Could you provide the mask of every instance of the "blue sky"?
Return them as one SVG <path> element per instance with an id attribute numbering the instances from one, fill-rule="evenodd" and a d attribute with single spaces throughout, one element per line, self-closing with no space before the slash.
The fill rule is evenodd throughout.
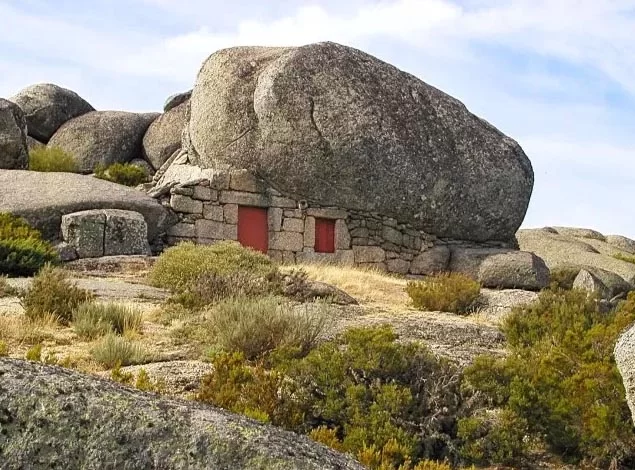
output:
<path id="1" fill-rule="evenodd" d="M 401 68 L 463 101 L 473 111 L 519 141 L 533 163 L 536 183 L 524 227 L 555 225 L 581 226 L 635 237 L 635 68 L 635 0 L 460 0 L 238 1 L 230 2 L 198 0 L 0 0 L 3 33 L 0 37 L 0 96 L 8 97 L 31 83 L 52 82 L 75 90 L 97 108 L 142 111 L 160 110 L 167 95 L 191 88 L 203 60 L 219 48 L 241 45 L 296 45 L 329 40 L 357 47 Z"/>

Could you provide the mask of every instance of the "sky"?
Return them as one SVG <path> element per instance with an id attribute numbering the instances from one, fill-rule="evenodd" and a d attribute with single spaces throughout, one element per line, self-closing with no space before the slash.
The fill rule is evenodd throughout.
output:
<path id="1" fill-rule="evenodd" d="M 469 109 L 518 141 L 531 160 L 536 175 L 533 194 L 523 227 L 570 226 L 593 228 L 605 234 L 619 234 L 635 237 L 635 0 L 318 0 L 314 1 L 98 0 L 0 0 L 2 27 L 0 38 L 0 97 L 10 97 L 30 83 L 53 82 L 77 92 L 99 110 L 160 111 L 167 96 L 192 88 L 201 63 L 217 49 L 241 45 L 299 45 L 328 40 L 359 48 L 410 73 L 463 101 Z"/>

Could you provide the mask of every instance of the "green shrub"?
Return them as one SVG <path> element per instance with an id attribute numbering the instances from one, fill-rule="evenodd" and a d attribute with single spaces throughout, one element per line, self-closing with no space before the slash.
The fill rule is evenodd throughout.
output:
<path id="1" fill-rule="evenodd" d="M 199 245 L 189 242 L 185 242 L 169 248 L 160 255 L 150 272 L 150 281 L 155 286 L 169 289 L 175 292 L 184 292 L 202 276 L 207 275 L 217 275 L 224 276 L 239 273 L 250 273 L 255 277 L 265 278 L 276 269 L 273 263 L 266 255 L 231 241 L 225 241 L 209 246 Z"/>
<path id="2" fill-rule="evenodd" d="M 556 289 L 570 290 L 573 288 L 573 284 L 576 278 L 580 271 L 580 268 L 572 267 L 559 267 L 551 270 L 550 282 L 550 286 L 551 290 Z"/>
<path id="3" fill-rule="evenodd" d="M 28 349 L 25 355 L 25 359 L 31 361 L 40 362 L 41 360 L 42 348 L 42 344 L 36 344 L 32 346 L 32 347 Z"/>
<path id="4" fill-rule="evenodd" d="M 115 163 L 107 167 L 101 164 L 96 167 L 94 173 L 97 178 L 128 186 L 136 186 L 145 182 L 148 180 L 148 176 L 145 170 L 140 167 L 139 166 L 127 163 Z"/>
<path id="5" fill-rule="evenodd" d="M 43 266 L 48 263 L 59 263 L 59 256 L 53 247 L 47 242 L 41 239 L 41 233 L 33 228 L 22 218 L 8 213 L 0 213 L 0 274 L 20 276 L 28 276 L 34 274 Z"/>
<path id="6" fill-rule="evenodd" d="M 74 310 L 81 304 L 93 298 L 93 294 L 76 286 L 73 282 L 68 279 L 68 275 L 63 270 L 49 266 L 45 266 L 33 279 L 30 285 L 23 294 L 22 303 L 27 318 L 33 320 L 44 317 L 50 314 L 55 316 L 61 324 L 67 324 L 71 321 Z"/>
<path id="7" fill-rule="evenodd" d="M 409 281 L 405 290 L 412 300 L 414 307 L 421 310 L 450 312 L 459 313 L 467 313 L 474 304 L 478 297 L 480 292 L 480 284 L 465 275 L 458 273 L 449 273 L 430 276 L 421 281 Z"/>
<path id="8" fill-rule="evenodd" d="M 220 354 L 212 360 L 215 372 L 204 379 L 197 399 L 239 412 L 264 417 L 271 423 L 305 433 L 339 450 L 351 453 L 363 461 L 377 455 L 386 464 L 385 469 L 409 468 L 410 462 L 425 464 L 425 459 L 458 460 L 455 444 L 457 420 L 461 415 L 460 375 L 454 366 L 437 358 L 422 345 L 413 343 L 401 344 L 389 327 L 350 330 L 333 341 L 322 343 L 301 359 L 282 348 L 270 355 L 267 363 L 271 370 L 265 370 L 261 362 L 252 367 L 241 354 Z"/>
<path id="9" fill-rule="evenodd" d="M 635 256 L 631 255 L 627 255 L 617 252 L 619 253 L 614 254 L 613 257 L 619 260 L 621 260 L 630 263 L 635 264 Z"/>
<path id="10" fill-rule="evenodd" d="M 601 313 L 594 298 L 581 291 L 547 291 L 542 292 L 538 302 L 532 305 L 516 308 L 502 326 L 508 340 L 510 353 L 506 358 L 477 361 L 465 371 L 465 385 L 485 394 L 493 404 L 525 423 L 528 436 L 535 440 L 542 440 L 550 451 L 571 462 L 583 462 L 607 469 L 612 461 L 629 465 L 635 460 L 635 436 L 621 378 L 612 355 L 614 345 L 620 333 L 635 321 L 635 294 L 631 294 L 616 311 Z M 517 437 L 497 431 L 491 435 L 478 438 L 501 448 L 512 447 Z M 479 443 L 467 442 L 465 449 L 469 449 Z M 490 461 L 501 456 L 492 455 L 488 457 Z"/>
<path id="11" fill-rule="evenodd" d="M 29 170 L 43 172 L 68 172 L 75 173 L 79 172 L 79 168 L 77 162 L 74 157 L 58 147 L 53 147 L 39 146 L 29 151 Z"/>
<path id="12" fill-rule="evenodd" d="M 118 365 L 123 366 L 138 364 L 143 363 L 148 359 L 147 355 L 140 345 L 124 338 L 111 333 L 106 335 L 92 350 L 92 355 L 95 360 L 103 366 L 109 369 L 113 368 Z"/>
<path id="13" fill-rule="evenodd" d="M 324 331 L 327 321 L 326 304 L 317 303 L 295 308 L 289 303 L 272 296 L 254 299 L 241 297 L 226 300 L 213 307 L 209 316 L 217 344 L 225 351 L 242 353 L 248 359 L 255 359 L 277 348 L 296 348 L 300 354 L 305 354 L 315 345 L 318 338 Z"/>
<path id="14" fill-rule="evenodd" d="M 73 313 L 73 327 L 75 331 L 81 338 L 92 339 L 102 336 L 112 332 L 121 335 L 126 331 L 139 331 L 142 323 L 142 316 L 141 312 L 131 307 L 124 305 L 112 303 L 102 303 L 88 302 L 79 306 Z"/>
<path id="15" fill-rule="evenodd" d="M 9 354 L 9 349 L 8 345 L 4 341 L 0 340 L 0 357 L 7 357 Z"/>

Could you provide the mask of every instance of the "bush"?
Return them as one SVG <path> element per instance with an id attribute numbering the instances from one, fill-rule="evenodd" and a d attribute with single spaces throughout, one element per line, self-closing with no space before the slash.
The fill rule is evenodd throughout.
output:
<path id="1" fill-rule="evenodd" d="M 141 346 L 138 344 L 111 333 L 106 335 L 92 350 L 92 355 L 95 360 L 103 366 L 109 369 L 119 366 L 124 366 L 144 363 L 147 359 L 147 355 Z"/>
<path id="2" fill-rule="evenodd" d="M 296 308 L 292 305 L 275 297 L 268 297 L 253 299 L 243 297 L 230 299 L 219 303 L 210 312 L 210 319 L 216 341 L 223 350 L 231 352 L 241 352 L 248 359 L 256 359 L 277 348 L 296 348 L 300 354 L 306 354 L 316 343 L 317 339 L 325 330 L 327 319 L 326 304 L 317 303 Z"/>
<path id="3" fill-rule="evenodd" d="M 79 172 L 79 168 L 75 158 L 58 147 L 53 147 L 39 146 L 29 151 L 29 170 L 43 172 L 68 172 L 75 173 Z"/>
<path id="4" fill-rule="evenodd" d="M 79 306 L 73 313 L 73 327 L 75 331 L 81 338 L 92 339 L 111 333 L 122 335 L 126 331 L 139 331 L 142 323 L 142 316 L 141 312 L 131 307 L 125 305 L 110 303 L 100 303 L 88 302 Z"/>
<path id="5" fill-rule="evenodd" d="M 33 274 L 47 263 L 56 263 L 60 260 L 58 254 L 49 243 L 41 239 L 40 232 L 32 228 L 23 218 L 7 213 L 0 213 L 0 274 L 5 274 L 19 276 L 28 276 Z"/>
<path id="6" fill-rule="evenodd" d="M 607 469 L 613 461 L 627 466 L 635 463 L 635 436 L 621 378 L 612 356 L 613 348 L 620 333 L 635 321 L 635 294 L 631 293 L 626 301 L 616 311 L 601 313 L 594 298 L 581 291 L 546 291 L 541 293 L 538 302 L 533 305 L 516 308 L 502 326 L 508 340 L 510 353 L 506 358 L 477 361 L 465 371 L 466 385 L 484 394 L 505 413 L 525 423 L 528 436 L 545 444 L 554 453 L 571 462 L 583 462 Z M 488 447 L 512 448 L 517 437 L 503 429 L 478 439 L 489 442 Z M 501 459 L 500 455 L 490 454 L 488 460 Z M 466 449 L 472 448 L 475 442 L 467 442 Z"/>
<path id="7" fill-rule="evenodd" d="M 412 300 L 414 307 L 421 310 L 450 312 L 459 313 L 467 313 L 474 304 L 478 297 L 480 292 L 480 284 L 465 275 L 458 273 L 449 273 L 430 276 L 421 281 L 409 281 L 405 290 Z"/>
<path id="8" fill-rule="evenodd" d="M 580 268 L 570 267 L 559 267 L 551 270 L 550 283 L 550 287 L 553 291 L 555 289 L 570 290 L 573 288 L 573 284 L 576 278 L 580 271 Z"/>
<path id="9" fill-rule="evenodd" d="M 270 354 L 267 363 L 271 370 L 263 370 L 263 363 L 250 366 L 241 354 L 225 354 L 216 356 L 212 361 L 215 372 L 203 380 L 197 399 L 236 411 L 249 410 L 250 415 L 263 417 L 272 423 L 299 432 L 310 434 L 313 438 L 342 451 L 351 453 L 363 461 L 373 463 L 376 456 L 386 469 L 409 468 L 410 463 L 421 463 L 421 468 L 430 468 L 426 459 L 458 460 L 455 444 L 457 421 L 462 403 L 459 371 L 448 362 L 438 359 L 421 344 L 401 344 L 389 327 L 350 330 L 335 340 L 321 344 L 301 359 L 283 349 Z"/>
<path id="10" fill-rule="evenodd" d="M 146 171 L 139 166 L 127 163 L 115 163 L 107 167 L 101 164 L 96 167 L 94 173 L 97 178 L 128 186 L 135 186 L 147 182 L 148 178 Z"/>
<path id="11" fill-rule="evenodd" d="M 8 357 L 9 355 L 9 348 L 8 346 L 4 341 L 0 340 L 0 357 Z"/>
<path id="12" fill-rule="evenodd" d="M 627 255 L 617 252 L 619 253 L 614 254 L 613 257 L 619 260 L 621 260 L 630 263 L 635 264 L 635 256 L 631 255 Z"/>
<path id="13" fill-rule="evenodd" d="M 209 246 L 199 245 L 189 242 L 185 242 L 169 248 L 160 255 L 150 272 L 150 281 L 154 286 L 169 289 L 175 292 L 184 292 L 202 276 L 213 275 L 226 276 L 238 273 L 251 273 L 254 278 L 265 278 L 277 269 L 266 255 L 231 241 L 225 241 Z"/>
<path id="14" fill-rule="evenodd" d="M 68 279 L 68 275 L 62 270 L 49 266 L 45 266 L 33 279 L 31 284 L 23 294 L 22 303 L 27 318 L 34 320 L 50 314 L 55 315 L 60 323 L 67 324 L 71 321 L 74 310 L 81 304 L 93 298 L 93 294 L 76 286 Z"/>
<path id="15" fill-rule="evenodd" d="M 32 346 L 32 347 L 28 349 L 25 355 L 25 359 L 31 361 L 40 362 L 42 357 L 42 344 L 36 344 Z"/>

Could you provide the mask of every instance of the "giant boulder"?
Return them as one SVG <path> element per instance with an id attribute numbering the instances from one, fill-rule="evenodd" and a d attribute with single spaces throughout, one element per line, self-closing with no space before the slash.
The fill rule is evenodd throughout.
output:
<path id="1" fill-rule="evenodd" d="M 28 153 L 26 136 L 27 130 L 27 126 L 24 114 L 20 108 L 15 104 L 9 101 L 0 98 L 0 169 L 25 169 L 28 165 Z"/>
<path id="2" fill-rule="evenodd" d="M 28 468 L 34 470 L 58 468 L 75 469 L 112 469 L 143 470 L 147 469 L 194 470 L 286 469 L 291 470 L 363 470 L 360 464 L 305 437 L 214 408 L 190 401 L 176 400 L 125 388 L 115 383 L 62 368 L 11 359 L 0 359 L 0 468 Z"/>
<path id="3" fill-rule="evenodd" d="M 25 113 L 28 126 L 28 134 L 39 141 L 46 143 L 52 136 L 66 121 L 95 110 L 92 106 L 75 92 L 53 84 L 44 83 L 30 86 L 21 91 L 10 99 L 20 106 Z"/>
<path id="4" fill-rule="evenodd" d="M 143 215 L 148 231 L 148 238 L 151 242 L 170 225 L 175 222 L 169 212 L 154 199 L 135 189 L 89 176 L 67 173 L 50 173 L 12 170 L 0 170 L 0 212 L 8 212 L 23 216 L 49 239 L 59 239 L 61 223 L 63 215 L 90 209 L 117 209 L 134 211 Z"/>
<path id="5" fill-rule="evenodd" d="M 53 136 L 47 144 L 51 147 L 58 147 L 74 157 L 77 161 L 81 172 L 90 174 L 99 164 L 107 166 L 116 163 L 127 163 L 142 155 L 142 144 L 143 138 L 150 124 L 158 117 L 158 113 L 135 113 L 115 111 L 94 111 L 71 120 L 64 124 Z"/>
<path id="6" fill-rule="evenodd" d="M 183 130 L 187 124 L 187 118 L 189 105 L 187 102 L 169 110 L 157 118 L 149 127 L 143 139 L 143 155 L 156 171 L 165 163 L 172 154 L 181 147 L 181 139 Z"/>
<path id="7" fill-rule="evenodd" d="M 533 171 L 529 160 L 519 145 L 490 124 L 469 112 L 462 103 L 413 76 L 358 50 L 332 43 L 321 43 L 295 48 L 238 47 L 219 51 L 208 58 L 198 75 L 191 99 L 191 116 L 187 136 L 196 153 L 190 159 L 210 168 L 223 163 L 247 169 L 269 181 L 272 186 L 294 197 L 351 209 L 378 212 L 439 236 L 478 241 L 511 239 L 524 217 L 533 187 Z"/>

